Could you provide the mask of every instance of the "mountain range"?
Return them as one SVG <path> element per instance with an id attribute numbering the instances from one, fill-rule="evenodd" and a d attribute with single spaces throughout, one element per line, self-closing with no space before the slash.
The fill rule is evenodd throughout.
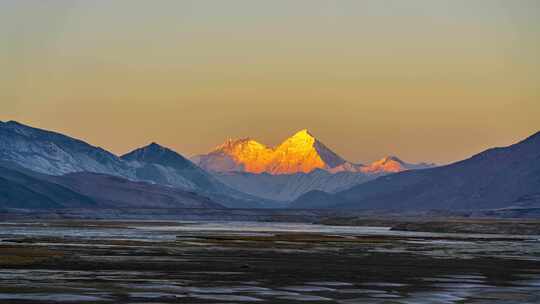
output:
<path id="1" fill-rule="evenodd" d="M 379 176 L 400 171 L 433 167 L 435 164 L 408 164 L 394 156 L 385 157 L 368 165 L 358 164 L 347 161 L 329 148 L 323 143 L 312 135 L 308 130 L 304 129 L 296 133 L 275 147 L 269 147 L 249 138 L 233 140 L 229 140 L 207 154 L 195 156 L 191 159 L 202 168 L 214 174 L 220 181 L 229 186 L 246 193 L 268 199 L 288 202 L 307 192 L 314 190 L 321 190 L 327 192 L 336 192 L 373 179 Z"/>
<path id="2" fill-rule="evenodd" d="M 331 150 L 306 130 L 302 130 L 275 147 L 268 147 L 250 139 L 230 140 L 207 154 L 197 156 L 191 160 L 166 147 L 153 143 L 119 156 L 80 140 L 56 132 L 35 128 L 14 121 L 0 122 L 0 208 L 54 209 L 61 208 L 212 208 L 301 208 L 374 209 L 402 211 L 441 210 L 474 210 L 500 208 L 540 208 L 540 131 L 519 143 L 506 147 L 490 149 L 465 160 L 439 167 L 429 164 L 408 164 L 393 155 L 367 165 L 349 162 Z"/>
<path id="3" fill-rule="evenodd" d="M 115 155 L 101 148 L 92 146 L 83 141 L 58 133 L 31 127 L 14 121 L 0 122 L 0 160 L 15 164 L 20 167 L 39 173 L 55 176 L 84 172 L 101 174 L 119 177 L 131 181 L 140 181 L 174 188 L 178 190 L 196 192 L 215 200 L 228 207 L 246 207 L 255 208 L 273 206 L 272 202 L 249 195 L 225 185 L 216 178 L 176 152 L 154 143 L 135 150 L 121 157 Z"/>
<path id="4" fill-rule="evenodd" d="M 174 209 L 181 208 L 206 208 L 221 209 L 225 207 L 209 199 L 196 193 L 144 182 L 135 182 L 115 176 L 98 173 L 80 172 L 56 176 L 39 173 L 20 167 L 13 163 L 0 161 L 0 207 L 6 208 L 41 209 L 80 208 L 90 209 L 95 208 L 170 208 Z"/>
<path id="5" fill-rule="evenodd" d="M 395 156 L 387 156 L 369 165 L 355 164 L 345 160 L 312 135 L 308 130 L 304 129 L 291 136 L 275 147 L 269 147 L 250 138 L 238 139 L 230 139 L 207 154 L 197 155 L 191 159 L 202 168 L 212 172 L 244 172 L 257 174 L 266 173 L 273 175 L 304 173 L 310 173 L 317 169 L 325 170 L 331 173 L 343 172 L 343 171 L 369 174 L 395 172 L 431 167 L 435 165 L 425 163 L 417 164 L 407 164 Z"/>
<path id="6" fill-rule="evenodd" d="M 522 141 L 507 147 L 490 149 L 464 160 L 448 165 L 429 169 L 405 171 L 381 177 L 334 194 L 318 191 L 311 191 L 298 198 L 291 206 L 298 208 L 343 208 L 360 209 L 415 210 L 441 209 L 448 210 L 473 210 L 512 207 L 540 207 L 540 131 Z"/>

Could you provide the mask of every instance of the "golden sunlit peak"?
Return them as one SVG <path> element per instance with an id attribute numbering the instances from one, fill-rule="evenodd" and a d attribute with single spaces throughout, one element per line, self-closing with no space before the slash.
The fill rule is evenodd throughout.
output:
<path id="1" fill-rule="evenodd" d="M 406 170 L 405 163 L 395 156 L 387 156 L 361 169 L 361 171 L 365 173 L 384 172 L 398 172 Z"/>
<path id="2" fill-rule="evenodd" d="M 385 157 L 378 161 L 382 163 L 393 162 L 391 161 L 395 162 L 402 163 L 404 162 L 396 156 L 390 155 Z"/>
<path id="3" fill-rule="evenodd" d="M 368 165 L 350 163 L 335 153 L 318 140 L 306 129 L 302 129 L 275 147 L 269 147 L 250 138 L 236 139 L 230 139 L 209 154 L 198 156 L 198 164 L 207 170 L 219 172 L 238 171 L 257 173 L 281 174 L 308 173 L 320 168 L 332 173 L 345 172 L 352 172 L 370 174 L 375 174 L 404 171 L 409 169 L 430 167 L 430 164 L 407 164 L 395 156 L 389 155 Z"/>
<path id="4" fill-rule="evenodd" d="M 211 153 L 199 157 L 199 164 L 208 170 L 215 171 L 222 171 L 242 169 L 242 171 L 254 173 L 289 174 L 300 172 L 308 173 L 316 169 L 328 169 L 336 164 L 340 164 L 344 162 L 341 158 L 327 148 L 321 143 L 316 140 L 306 128 L 297 132 L 292 136 L 288 138 L 276 147 L 271 148 L 248 138 L 239 140 L 229 140 Z"/>
<path id="5" fill-rule="evenodd" d="M 276 148 L 277 150 L 282 149 L 289 149 L 293 148 L 296 150 L 308 150 L 313 149 L 313 145 L 315 144 L 316 140 L 307 129 L 302 129 L 304 130 L 299 131 L 292 136 L 287 139 L 283 142 Z"/>
<path id="6" fill-rule="evenodd" d="M 314 138 L 312 134 L 307 130 L 309 129 L 303 129 L 295 133 L 292 137 L 295 138 L 299 137 L 306 138 Z"/>
<path id="7" fill-rule="evenodd" d="M 235 149 L 244 149 L 248 147 L 251 147 L 257 149 L 261 149 L 263 150 L 268 148 L 264 145 L 249 137 L 245 137 L 247 138 L 235 139 L 229 138 L 226 142 L 216 147 L 213 151 L 221 151 L 225 150 L 229 151 Z"/>

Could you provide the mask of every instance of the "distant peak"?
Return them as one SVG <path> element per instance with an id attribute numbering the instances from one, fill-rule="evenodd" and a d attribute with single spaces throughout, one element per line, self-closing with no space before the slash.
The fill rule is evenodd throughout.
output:
<path id="1" fill-rule="evenodd" d="M 147 145 L 134 150 L 133 152 L 138 151 L 159 152 L 158 151 L 170 150 L 169 149 L 155 142 L 151 142 L 151 143 Z"/>
<path id="2" fill-rule="evenodd" d="M 288 149 L 294 147 L 297 151 L 302 150 L 306 151 L 314 149 L 314 145 L 316 144 L 317 140 L 311 135 L 307 129 L 302 130 L 297 132 L 292 136 L 288 138 L 284 141 L 276 148 L 277 150 L 282 149 Z"/>
<path id="3" fill-rule="evenodd" d="M 346 162 L 341 158 L 316 139 L 313 136 L 307 129 L 302 129 L 276 146 L 270 147 L 248 138 L 237 140 L 229 140 L 205 156 L 205 169 L 221 172 L 232 169 L 236 170 L 240 167 L 242 171 L 254 173 L 289 174 L 302 172 L 307 173 L 317 169 L 331 168 Z M 226 154 L 227 158 L 223 157 Z"/>
<path id="4" fill-rule="evenodd" d="M 10 120 L 2 123 L 3 128 L 5 128 L 21 135 L 25 136 L 29 136 L 35 132 L 39 131 L 40 132 L 47 132 L 52 133 L 54 132 L 34 128 L 14 120 Z"/>
<path id="5" fill-rule="evenodd" d="M 251 137 L 247 137 L 243 138 L 236 138 L 238 139 L 229 138 L 227 141 L 227 143 L 234 144 L 244 143 L 255 142 Z"/>
<path id="6" fill-rule="evenodd" d="M 146 146 L 136 149 L 120 157 L 129 161 L 140 161 L 150 163 L 160 164 L 166 166 L 178 168 L 183 168 L 192 167 L 191 163 L 181 155 L 175 151 L 166 147 L 160 145 L 154 142 L 152 142 Z"/>
<path id="7" fill-rule="evenodd" d="M 540 140 L 540 131 L 537 131 L 537 132 L 531 135 L 525 139 L 518 143 L 535 142 L 539 140 Z"/>
<path id="8" fill-rule="evenodd" d="M 312 134 L 307 130 L 309 129 L 303 129 L 295 133 L 292 137 L 295 138 L 314 138 Z"/>
<path id="9" fill-rule="evenodd" d="M 24 127 L 29 127 L 17 121 L 13 120 L 8 120 L 10 121 L 6 121 L 5 124 L 9 126 Z"/>
<path id="10" fill-rule="evenodd" d="M 388 155 L 390 156 L 387 156 L 381 159 L 380 161 L 384 163 L 388 162 L 393 161 L 403 164 L 405 163 L 402 160 L 396 156 L 392 155 Z"/>
<path id="11" fill-rule="evenodd" d="M 266 146 L 249 137 L 245 137 L 247 138 L 234 139 L 230 138 L 224 143 L 218 146 L 211 151 L 213 152 L 226 151 L 230 151 L 236 149 L 241 149 L 250 147 L 251 148 L 255 149 L 259 149 L 263 150 L 268 148 Z"/>
<path id="12" fill-rule="evenodd" d="M 127 157 L 131 156 L 132 157 L 136 155 L 140 157 L 142 156 L 155 155 L 160 155 L 165 154 L 176 153 L 176 152 L 155 142 L 151 142 L 151 143 L 145 146 L 136 149 L 128 153 L 121 157 Z"/>
<path id="13" fill-rule="evenodd" d="M 164 148 L 164 147 L 155 142 L 151 142 L 150 144 L 145 147 L 146 148 Z"/>

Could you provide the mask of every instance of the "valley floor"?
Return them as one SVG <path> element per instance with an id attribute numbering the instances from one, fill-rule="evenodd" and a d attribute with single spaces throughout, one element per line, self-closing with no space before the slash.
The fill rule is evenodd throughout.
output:
<path id="1" fill-rule="evenodd" d="M 60 220 L 21 220 L 0 222 L 0 303 L 248 303 L 252 302 L 283 303 L 540 303 L 540 236 L 489 234 L 457 234 L 392 231 L 387 227 L 357 227 L 278 222 L 203 222 Z"/>

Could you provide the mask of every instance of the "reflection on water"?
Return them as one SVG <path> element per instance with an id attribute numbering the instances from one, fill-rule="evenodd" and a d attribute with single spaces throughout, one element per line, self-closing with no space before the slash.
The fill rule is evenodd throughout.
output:
<path id="1" fill-rule="evenodd" d="M 50 301 L 57 302 L 116 302 L 119 293 L 131 301 L 145 301 L 150 304 L 154 300 L 175 302 L 182 297 L 182 303 L 192 300 L 207 300 L 233 302 L 259 302 L 266 301 L 272 303 L 276 300 L 293 303 L 300 302 L 373 303 L 461 303 L 465 300 L 475 303 L 537 303 L 540 299 L 540 275 L 535 279 L 521 281 L 509 286 L 491 286 L 478 277 L 472 283 L 460 276 L 453 277 L 425 278 L 426 283 L 422 287 L 430 291 L 407 292 L 403 290 L 404 284 L 385 282 L 378 282 L 370 284 L 356 284 L 352 282 L 317 282 L 305 282 L 305 285 L 269 287 L 260 286 L 263 282 L 252 282 L 248 285 L 232 280 L 227 285 L 207 286 L 208 281 L 185 281 L 180 278 L 152 282 L 148 277 L 163 277 L 167 274 L 156 272 L 128 272 L 100 271 L 90 272 L 68 271 L 26 270 L 0 270 L 0 301 L 17 300 L 34 301 L 38 303 Z M 45 286 L 49 289 L 48 293 L 32 292 L 32 289 L 43 289 Z M 5 292 L 11 288 L 13 290 L 24 289 L 24 292 Z M 145 283 L 134 283 L 138 280 Z M 52 286 L 53 281 L 56 286 Z"/>
<path id="2" fill-rule="evenodd" d="M 264 222 L 220 222 L 215 221 L 211 222 L 183 222 L 183 225 L 159 226 L 140 226 L 134 225 L 129 227 L 145 230 L 182 232 L 183 231 L 197 231 L 201 232 L 208 231 L 239 232 L 243 233 L 256 232 L 272 232 L 276 233 L 280 232 L 315 233 L 349 235 L 375 235 L 412 237 L 447 237 L 468 239 L 472 238 L 476 239 L 480 238 L 485 239 L 495 239 L 499 238 L 540 240 L 540 236 L 528 235 L 530 236 L 498 234 L 470 234 L 448 233 L 415 232 L 411 231 L 392 231 L 390 227 L 343 226 L 333 226 L 312 224 L 294 223 Z"/>
<path id="3" fill-rule="evenodd" d="M 513 275 L 496 273 L 489 268 L 461 269 L 455 273 L 447 269 L 431 272 L 427 275 L 403 272 L 401 276 L 371 279 L 359 273 L 354 281 L 344 268 L 334 269 L 324 263 L 324 259 L 318 260 L 320 275 L 310 273 L 304 279 L 282 280 L 284 273 L 276 274 L 276 278 L 257 275 L 258 267 L 245 266 L 237 271 L 218 271 L 207 266 L 208 261 L 236 262 L 250 252 L 258 255 L 268 251 L 285 253 L 278 258 L 286 260 L 288 252 L 305 253 L 312 258 L 324 253 L 333 258 L 357 258 L 360 262 L 363 255 L 370 254 L 428 257 L 434 259 L 461 259 L 490 258 L 502 260 L 535 262 L 540 260 L 540 236 L 450 234 L 389 231 L 386 227 L 341 227 L 301 224 L 244 222 L 184 222 L 168 225 L 138 222 L 116 227 L 64 227 L 45 223 L 29 225 L 18 223 L 0 225 L 0 245 L 15 248 L 27 246 L 58 249 L 77 261 L 106 263 L 110 265 L 126 262 L 143 265 L 154 262 L 171 266 L 169 270 L 135 270 L 95 269 L 75 270 L 61 269 L 12 267 L 0 268 L 0 303 L 243 303 L 256 302 L 279 303 L 534 303 L 540 303 L 540 268 L 508 269 Z M 269 241 L 263 238 L 284 233 L 340 237 L 319 243 L 307 243 L 303 238 Z M 263 266 L 274 261 L 263 256 L 256 262 Z M 380 236 L 389 238 L 369 238 L 365 241 L 361 236 Z M 119 241 L 145 241 L 139 244 Z M 390 268 L 395 265 L 383 263 L 383 267 Z M 189 271 L 179 265 L 192 266 Z"/>

